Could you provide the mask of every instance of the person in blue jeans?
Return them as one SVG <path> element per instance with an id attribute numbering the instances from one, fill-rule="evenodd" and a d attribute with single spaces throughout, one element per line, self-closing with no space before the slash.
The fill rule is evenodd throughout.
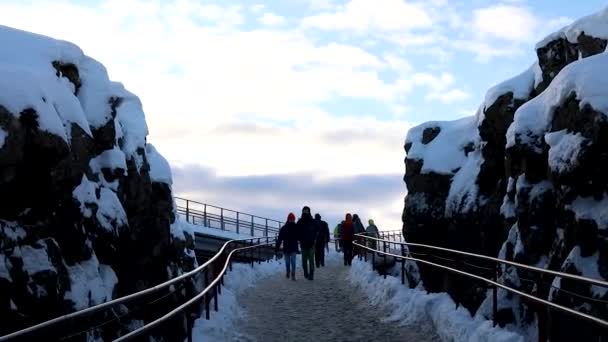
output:
<path id="1" fill-rule="evenodd" d="M 286 273 L 286 279 L 290 278 L 295 281 L 296 259 L 296 255 L 298 251 L 298 242 L 299 238 L 298 229 L 295 220 L 295 214 L 291 213 L 288 216 L 287 221 L 284 226 L 280 229 L 275 248 L 275 254 L 279 251 L 281 244 L 283 244 L 283 253 L 285 257 Z"/>

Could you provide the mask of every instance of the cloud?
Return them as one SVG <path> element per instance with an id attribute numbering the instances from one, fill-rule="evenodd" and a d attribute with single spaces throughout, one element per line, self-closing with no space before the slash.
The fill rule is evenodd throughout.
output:
<path id="1" fill-rule="evenodd" d="M 264 13 L 260 20 L 261 23 L 267 26 L 276 26 L 283 25 L 287 23 L 287 19 L 285 17 L 277 15 L 273 13 L 267 12 L 268 13 Z"/>
<path id="2" fill-rule="evenodd" d="M 385 214 L 391 210 L 392 220 L 386 219 L 381 221 L 387 229 L 400 229 L 401 225 L 399 220 L 404 189 L 401 174 L 366 174 L 348 177 L 318 179 L 315 175 L 306 173 L 290 174 L 271 174 L 267 175 L 226 177 L 217 175 L 212 169 L 191 165 L 182 167 L 172 167 L 175 181 L 174 192 L 191 199 L 210 202 L 223 200 L 229 194 L 233 208 L 228 208 L 245 212 L 249 211 L 261 216 L 284 220 L 290 210 L 299 215 L 300 208 L 305 205 L 311 206 L 313 212 L 320 212 L 332 225 L 341 220 L 346 212 L 358 213 L 364 218 Z"/>
<path id="3" fill-rule="evenodd" d="M 351 0 L 343 6 L 338 6 L 335 10 L 304 18 L 302 22 L 305 27 L 315 28 L 323 30 L 333 31 L 340 30 L 366 31 L 370 30 L 387 31 L 396 31 L 430 27 L 433 23 L 430 16 L 422 5 L 405 2 L 401 0 L 378 0 L 374 1 L 358 0 Z"/>
<path id="4" fill-rule="evenodd" d="M 531 35 L 537 28 L 539 24 L 538 20 L 527 8 L 518 6 L 500 4 L 475 10 L 474 13 L 473 26 L 479 35 L 487 35 L 491 37 L 511 41 L 524 41 L 533 38 Z"/>

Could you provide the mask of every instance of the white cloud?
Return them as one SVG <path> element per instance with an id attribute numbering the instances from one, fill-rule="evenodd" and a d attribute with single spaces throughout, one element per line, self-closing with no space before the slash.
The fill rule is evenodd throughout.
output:
<path id="1" fill-rule="evenodd" d="M 462 90 L 458 89 L 453 89 L 443 92 L 437 92 L 429 94 L 428 99 L 431 100 L 438 100 L 443 103 L 451 103 L 464 100 L 469 98 L 470 94 Z"/>
<path id="2" fill-rule="evenodd" d="M 276 26 L 283 25 L 287 23 L 287 19 L 285 17 L 277 15 L 273 13 L 267 12 L 268 13 L 264 13 L 260 20 L 261 23 L 267 26 Z"/>
<path id="3" fill-rule="evenodd" d="M 501 4 L 475 10 L 474 13 L 473 26 L 479 35 L 487 35 L 491 37 L 502 39 L 509 41 L 524 41 L 532 39 L 535 31 L 539 24 L 538 20 L 527 8 L 517 6 Z"/>
<path id="4" fill-rule="evenodd" d="M 338 7 L 333 11 L 323 13 L 302 19 L 304 27 L 312 27 L 324 30 L 343 30 L 366 31 L 370 30 L 389 31 L 393 31 L 406 30 L 418 28 L 426 28 L 432 26 L 432 21 L 430 16 L 422 5 L 414 4 L 399 0 L 378 0 L 374 1 L 360 0 L 350 0 L 347 4 Z"/>

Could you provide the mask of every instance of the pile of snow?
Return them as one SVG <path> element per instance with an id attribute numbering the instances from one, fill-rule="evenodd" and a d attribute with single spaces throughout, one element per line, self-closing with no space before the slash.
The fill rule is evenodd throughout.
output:
<path id="1" fill-rule="evenodd" d="M 570 253 L 562 266 L 562 269 L 566 269 L 572 264 L 580 273 L 580 275 L 584 277 L 606 281 L 608 279 L 604 279 L 599 271 L 599 251 L 597 251 L 592 255 L 588 257 L 581 257 L 580 246 L 575 246 Z M 591 285 L 591 294 L 596 298 L 603 298 L 608 292 L 608 288 L 595 285 Z M 556 293 L 561 287 L 561 277 L 556 277 L 553 282 L 551 292 L 550 290 L 549 299 L 552 300 L 556 294 Z M 579 310 L 582 308 L 574 308 Z"/>
<path id="2" fill-rule="evenodd" d="M 553 172 L 564 173 L 572 170 L 578 166 L 582 148 L 584 144 L 588 143 L 588 139 L 584 138 L 580 133 L 569 133 L 565 130 L 548 133 L 545 136 L 545 140 L 549 147 L 548 162 L 550 167 Z"/>
<path id="3" fill-rule="evenodd" d="M 423 164 L 421 172 L 423 174 L 432 172 L 440 174 L 452 175 L 455 170 L 463 166 L 467 160 L 464 149 L 467 144 L 478 142 L 477 123 L 474 116 L 470 116 L 454 121 L 431 121 L 412 128 L 408 131 L 405 143 L 413 144 L 407 154 L 408 159 L 422 160 Z M 440 132 L 434 139 L 427 144 L 422 144 L 423 130 L 434 127 L 440 128 Z"/>
<path id="4" fill-rule="evenodd" d="M 224 340 L 233 333 L 234 328 L 234 324 L 238 319 L 243 317 L 244 312 L 240 307 L 237 301 L 237 297 L 249 288 L 255 285 L 257 281 L 280 272 L 284 271 L 285 267 L 284 263 L 284 259 L 259 264 L 255 264 L 253 268 L 247 264 L 234 264 L 232 271 L 227 273 L 225 277 L 225 285 L 222 289 L 222 293 L 218 299 L 222 303 L 218 312 L 211 312 L 209 322 L 204 317 L 195 321 L 193 329 L 193 340 L 198 341 L 220 341 Z"/>
<path id="5" fill-rule="evenodd" d="M 91 135 L 91 128 L 96 129 L 108 123 L 112 118 L 112 107 L 110 99 L 121 98 L 116 109 L 115 125 L 121 134 L 116 137 L 124 139 L 121 148 L 128 158 L 135 155 L 137 148 L 144 146 L 148 131 L 140 101 L 137 97 L 129 92 L 119 83 L 111 82 L 104 66 L 86 55 L 74 44 L 14 29 L 0 25 L 0 41 L 11 49 L 4 49 L 0 57 L 0 102 L 8 111 L 17 116 L 23 111 L 31 108 L 37 112 L 39 128 L 62 138 L 69 143 L 71 139 L 71 124 L 76 124 L 87 134 Z M 78 69 L 81 84 L 78 89 L 65 77 L 58 75 L 58 71 L 53 67 L 53 61 L 66 65 L 72 64 Z M 4 142 L 6 134 L 2 132 L 0 141 Z"/>
<path id="6" fill-rule="evenodd" d="M 93 305 L 96 305 L 111 300 L 113 297 L 114 286 L 118 283 L 118 279 L 115 273 L 110 266 L 99 263 L 96 256 L 94 254 L 89 260 L 80 262 L 72 266 L 67 266 L 70 279 L 70 291 L 66 292 L 65 299 L 73 301 L 75 310 L 81 310 Z"/>
<path id="7" fill-rule="evenodd" d="M 482 113 L 486 111 L 489 107 L 493 105 L 499 97 L 510 92 L 513 93 L 513 99 L 528 100 L 533 89 L 537 85 L 542 81 L 542 72 L 540 72 L 540 68 L 538 62 L 535 62 L 532 66 L 522 73 L 510 79 L 498 84 L 491 88 L 486 93 Z M 483 121 L 483 115 L 478 118 L 478 125 Z"/>
<path id="8" fill-rule="evenodd" d="M 569 205 L 565 207 L 574 212 L 577 220 L 587 219 L 595 221 L 599 230 L 604 230 L 608 229 L 608 209 L 608 195 L 598 201 L 592 197 L 580 197 L 576 199 Z"/>
<path id="9" fill-rule="evenodd" d="M 465 213 L 477 208 L 478 202 L 478 194 L 477 175 L 479 174 L 481 166 L 484 160 L 479 149 L 474 151 L 470 152 L 466 159 L 466 161 L 453 178 L 452 182 L 446 203 L 446 216 L 449 217 L 457 213 Z"/>
<path id="10" fill-rule="evenodd" d="M 150 172 L 149 172 L 151 180 L 154 182 L 164 183 L 168 185 L 172 185 L 172 174 L 170 166 L 166 159 L 160 154 L 152 144 L 148 143 L 146 146 L 146 153 L 149 165 L 150 165 Z"/>
<path id="11" fill-rule="evenodd" d="M 597 38 L 608 39 L 608 8 L 603 9 L 603 10 L 593 14 L 579 19 L 573 23 L 564 27 L 558 31 L 551 34 L 536 44 L 536 50 L 544 47 L 552 41 L 562 38 L 571 43 L 577 43 L 577 39 L 583 32 L 587 35 Z"/>
<path id="12" fill-rule="evenodd" d="M 543 135 L 550 127 L 555 109 L 564 103 L 571 94 L 576 93 L 576 99 L 580 101 L 580 108 L 589 105 L 597 111 L 608 114 L 608 80 L 604 76 L 608 70 L 608 54 L 599 54 L 574 62 L 563 68 L 545 91 L 519 108 L 514 115 L 514 120 L 507 132 L 507 148 L 520 144 L 530 145 L 538 153 L 542 153 Z"/>
<path id="13" fill-rule="evenodd" d="M 492 322 L 479 317 L 472 317 L 464 307 L 456 305 L 447 293 L 438 293 L 430 294 L 420 288 L 411 289 L 401 284 L 400 279 L 390 276 L 384 279 L 374 272 L 370 264 L 355 259 L 349 275 L 349 281 L 354 285 L 360 288 L 368 297 L 371 304 L 382 306 L 389 313 L 383 320 L 389 322 L 398 322 L 405 325 L 417 325 L 424 322 L 432 321 L 436 333 L 445 341 L 465 342 L 480 341 L 523 342 L 525 338 L 516 333 L 493 326 Z"/>

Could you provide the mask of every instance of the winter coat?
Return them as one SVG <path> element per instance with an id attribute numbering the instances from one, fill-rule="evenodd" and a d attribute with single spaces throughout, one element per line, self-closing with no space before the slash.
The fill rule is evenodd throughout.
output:
<path id="1" fill-rule="evenodd" d="M 287 254 L 294 253 L 298 253 L 298 241 L 299 239 L 298 228 L 295 222 L 288 222 L 280 229 L 276 244 L 275 251 L 279 251 L 281 244 L 283 244 L 283 253 Z"/>
<path id="2" fill-rule="evenodd" d="M 321 220 L 319 219 L 320 220 L 315 220 L 319 229 L 319 232 L 316 241 L 316 247 L 321 249 L 327 245 L 325 244 L 328 244 L 330 240 L 330 236 L 329 227 L 326 221 Z"/>
<path id="3" fill-rule="evenodd" d="M 371 224 L 373 225 L 369 225 L 366 230 L 367 236 L 370 236 L 375 238 L 379 238 L 379 232 L 378 228 L 375 225 Z"/>
<path id="4" fill-rule="evenodd" d="M 354 235 L 354 226 L 352 221 L 346 221 L 342 224 L 341 228 L 341 232 L 340 236 L 342 241 L 353 241 Z"/>
<path id="5" fill-rule="evenodd" d="M 310 214 L 303 214 L 303 216 L 298 220 L 297 224 L 299 236 L 300 246 L 303 248 L 311 248 L 315 246 L 315 242 L 319 231 L 319 227 L 313 218 Z"/>
<path id="6" fill-rule="evenodd" d="M 334 237 L 335 239 L 339 239 L 340 238 L 341 226 L 342 224 L 340 223 L 339 225 L 338 223 L 334 229 L 334 233 L 333 231 Z"/>
<path id="7" fill-rule="evenodd" d="M 365 232 L 365 228 L 359 218 L 357 218 L 353 220 L 354 229 L 354 233 L 356 234 L 360 234 Z"/>

